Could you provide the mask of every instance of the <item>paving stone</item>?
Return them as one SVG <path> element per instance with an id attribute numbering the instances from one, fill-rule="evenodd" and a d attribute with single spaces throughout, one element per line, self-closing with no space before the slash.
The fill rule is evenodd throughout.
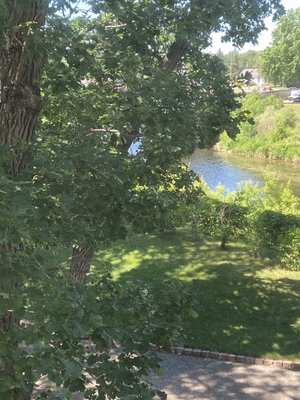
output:
<path id="1" fill-rule="evenodd" d="M 259 365 L 263 365 L 264 364 L 264 360 L 261 358 L 255 358 L 255 364 Z"/>
<path id="2" fill-rule="evenodd" d="M 245 357 L 245 362 L 248 364 L 255 364 L 255 358 L 253 357 Z"/>
<path id="3" fill-rule="evenodd" d="M 178 346 L 171 348 L 174 354 L 191 356 L 214 359 L 222 361 L 226 361 L 250 364 L 262 365 L 271 366 L 288 369 L 292 369 L 296 371 L 300 371 L 300 363 L 294 363 L 289 361 L 258 358 L 240 355 L 212 351 L 192 348 L 187 348 Z M 158 351 L 160 349 L 157 347 Z"/>
<path id="4" fill-rule="evenodd" d="M 193 349 L 191 348 L 184 348 L 183 350 L 183 354 L 188 355 L 192 355 L 193 353 Z"/>
<path id="5" fill-rule="evenodd" d="M 228 354 L 227 356 L 227 360 L 232 362 L 236 362 L 236 355 L 234 354 Z"/>
<path id="6" fill-rule="evenodd" d="M 200 349 L 193 349 L 193 353 L 192 354 L 197 357 L 201 357 L 203 356 L 202 352 L 204 352 Z"/>
<path id="7" fill-rule="evenodd" d="M 228 361 L 229 359 L 229 354 L 225 353 L 219 353 L 219 357 L 218 358 L 219 360 Z"/>
<path id="8" fill-rule="evenodd" d="M 173 350 L 175 354 L 183 354 L 184 352 L 184 348 L 182 347 L 174 347 Z"/>
<path id="9" fill-rule="evenodd" d="M 300 363 L 294 363 L 292 367 L 293 370 L 300 371 Z"/>
<path id="10" fill-rule="evenodd" d="M 206 350 L 203 350 L 202 353 L 202 357 L 206 357 L 204 358 L 210 357 L 211 352 Z"/>
<path id="11" fill-rule="evenodd" d="M 263 365 L 273 365 L 273 363 L 274 361 L 270 359 L 264 359 Z"/>
<path id="12" fill-rule="evenodd" d="M 283 366 L 283 361 L 281 360 L 274 360 L 274 364 L 273 362 L 274 366 L 281 367 Z"/>
<path id="13" fill-rule="evenodd" d="M 293 363 L 289 361 L 282 361 L 282 366 L 283 368 L 292 369 L 293 365 Z"/>
<path id="14" fill-rule="evenodd" d="M 215 359 L 219 359 L 219 354 L 221 353 L 217 352 L 210 352 L 210 358 Z"/>

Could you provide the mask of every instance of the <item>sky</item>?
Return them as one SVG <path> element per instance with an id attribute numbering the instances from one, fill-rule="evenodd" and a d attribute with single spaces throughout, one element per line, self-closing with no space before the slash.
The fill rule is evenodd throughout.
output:
<path id="1" fill-rule="evenodd" d="M 263 50 L 271 43 L 272 36 L 272 32 L 276 26 L 276 22 L 272 22 L 272 18 L 266 18 L 266 26 L 268 29 L 260 34 L 257 45 L 247 44 L 242 48 L 237 50 L 240 52 L 245 52 L 249 50 L 254 50 L 258 51 Z M 213 34 L 213 45 L 209 50 L 213 52 L 217 52 L 220 48 L 224 54 L 235 49 L 230 43 L 221 43 L 221 34 Z M 286 10 L 294 9 L 300 7 L 300 0 L 281 0 L 282 4 Z"/>

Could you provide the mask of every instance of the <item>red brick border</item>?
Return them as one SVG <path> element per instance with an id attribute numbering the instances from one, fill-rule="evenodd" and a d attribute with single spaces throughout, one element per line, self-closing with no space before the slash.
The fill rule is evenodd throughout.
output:
<path id="1" fill-rule="evenodd" d="M 273 366 L 281 368 L 292 369 L 290 370 L 300 371 L 300 362 L 295 362 L 284 360 L 276 360 L 260 358 L 225 353 L 199 349 L 180 347 L 172 347 L 172 353 L 180 355 L 187 355 L 204 358 L 208 358 L 223 361 L 228 361 L 246 364 L 254 364 L 268 366 Z M 158 347 L 156 348 L 159 352 L 162 349 Z"/>

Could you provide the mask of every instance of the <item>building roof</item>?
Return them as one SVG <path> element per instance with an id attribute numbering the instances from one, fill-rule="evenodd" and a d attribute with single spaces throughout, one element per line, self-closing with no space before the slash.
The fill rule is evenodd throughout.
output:
<path id="1" fill-rule="evenodd" d="M 244 77 L 246 73 L 250 73 L 252 76 L 252 78 L 259 78 L 260 76 L 259 70 L 256 68 L 251 68 L 253 69 L 249 68 L 251 69 L 244 69 L 240 72 L 239 76 L 241 76 L 242 74 Z"/>

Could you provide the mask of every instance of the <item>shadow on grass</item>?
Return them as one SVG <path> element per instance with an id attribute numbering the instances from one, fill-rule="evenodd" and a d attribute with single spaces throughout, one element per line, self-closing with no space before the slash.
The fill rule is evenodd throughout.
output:
<path id="1" fill-rule="evenodd" d="M 182 281 L 187 287 L 193 283 L 194 294 L 198 301 L 197 318 L 187 317 L 184 323 L 187 346 L 261 357 L 300 360 L 300 273 L 286 271 L 274 266 L 269 261 L 250 258 L 244 245 L 237 244 L 226 251 L 221 251 L 216 242 L 208 242 L 196 245 L 187 235 L 179 234 L 172 236 L 147 236 L 139 237 L 133 242 L 120 242 L 99 251 L 92 274 L 103 273 L 102 262 L 112 263 L 112 273 L 115 279 L 122 281 L 142 280 L 152 285 L 159 303 L 160 291 L 164 291 L 164 281 Z"/>

